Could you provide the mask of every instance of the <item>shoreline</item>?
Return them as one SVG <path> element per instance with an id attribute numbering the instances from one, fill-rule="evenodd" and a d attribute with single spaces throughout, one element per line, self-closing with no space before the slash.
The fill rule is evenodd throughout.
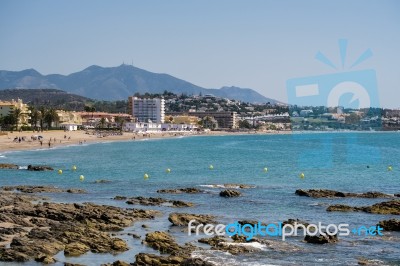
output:
<path id="1" fill-rule="evenodd" d="M 53 131 L 35 132 L 28 131 L 20 132 L 8 132 L 4 135 L 0 135 L 0 153 L 7 153 L 16 151 L 39 150 L 45 150 L 62 147 L 77 146 L 84 144 L 106 143 L 130 141 L 157 140 L 171 138 L 176 138 L 192 136 L 215 136 L 238 135 L 272 135 L 291 134 L 291 131 L 271 132 L 239 132 L 217 131 L 203 132 L 199 133 L 195 132 L 175 132 L 139 133 L 125 132 L 121 135 L 111 135 L 102 137 L 92 134 L 88 134 L 84 131 L 75 131 L 51 130 Z M 42 146 L 38 140 L 32 140 L 30 136 L 43 136 Z M 23 136 L 26 140 L 16 141 L 12 141 L 15 139 L 22 138 Z M 49 147 L 49 142 L 51 139 L 50 145 Z"/>

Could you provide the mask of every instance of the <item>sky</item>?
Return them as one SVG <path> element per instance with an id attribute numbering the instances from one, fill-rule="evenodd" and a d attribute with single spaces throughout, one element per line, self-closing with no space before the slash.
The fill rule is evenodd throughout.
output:
<path id="1" fill-rule="evenodd" d="M 378 0 L 299 1 L 279 0 L 273 1 L 243 0 L 163 1 L 146 0 L 140 1 L 68 0 L 0 0 L 0 69 L 16 71 L 33 68 L 43 74 L 68 74 L 80 71 L 91 65 L 107 67 L 129 64 L 155 73 L 166 73 L 206 88 L 219 88 L 223 86 L 235 86 L 254 89 L 265 96 L 285 102 L 291 102 L 287 92 L 287 81 L 295 78 L 319 76 L 372 69 L 376 74 L 379 103 L 381 107 L 400 108 L 400 1 Z M 347 39 L 347 55 L 342 68 L 338 39 Z M 350 65 L 368 48 L 372 52 L 372 56 L 350 70 Z M 339 67 L 334 69 L 314 58 L 319 51 Z"/>

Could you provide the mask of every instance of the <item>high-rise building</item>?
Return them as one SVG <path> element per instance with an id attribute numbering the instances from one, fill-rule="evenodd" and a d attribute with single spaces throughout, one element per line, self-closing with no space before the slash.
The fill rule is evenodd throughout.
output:
<path id="1" fill-rule="evenodd" d="M 150 121 L 154 123 L 164 123 L 165 117 L 165 100 L 162 98 L 141 98 L 133 96 L 128 98 L 128 107 L 129 113 L 139 122 L 148 122 Z"/>

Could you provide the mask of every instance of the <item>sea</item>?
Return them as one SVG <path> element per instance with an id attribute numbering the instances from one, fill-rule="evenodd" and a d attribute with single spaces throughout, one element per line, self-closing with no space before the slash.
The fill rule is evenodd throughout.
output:
<path id="1" fill-rule="evenodd" d="M 13 163 L 21 166 L 34 165 L 47 165 L 64 171 L 60 175 L 57 171 L 35 172 L 23 170 L 0 170 L 0 186 L 21 185 L 48 185 L 64 188 L 77 188 L 87 190 L 87 194 L 51 193 L 42 194 L 57 202 L 88 202 L 132 208 L 154 209 L 163 212 L 157 219 L 139 222 L 116 234 L 128 242 L 130 250 L 116 255 L 88 253 L 78 257 L 64 257 L 62 251 L 55 256 L 61 266 L 65 262 L 95 265 L 112 262 L 119 259 L 133 263 L 138 252 L 158 253 L 140 242 L 147 233 L 153 231 L 167 231 L 174 236 L 179 244 L 193 243 L 202 248 L 192 255 L 219 265 L 358 265 L 359 259 L 366 259 L 378 265 L 400 265 L 400 232 L 383 232 L 383 236 L 370 236 L 354 234 L 339 237 L 338 243 L 321 245 L 305 243 L 303 235 L 287 237 L 284 242 L 280 237 L 268 236 L 264 238 L 280 245 L 289 245 L 295 248 L 290 250 L 252 243 L 260 251 L 241 255 L 232 255 L 226 252 L 211 250 L 209 246 L 197 243 L 197 239 L 206 235 L 190 236 L 181 228 L 171 226 L 167 216 L 172 212 L 179 212 L 216 215 L 218 223 L 229 224 L 241 220 L 255 220 L 264 223 L 278 223 L 290 219 L 299 219 L 311 223 L 334 224 L 347 223 L 350 229 L 366 226 L 374 226 L 380 221 L 399 217 L 395 215 L 381 215 L 358 212 L 327 212 L 326 208 L 332 204 L 344 204 L 354 206 L 368 206 L 388 199 L 342 198 L 319 198 L 301 197 L 295 194 L 296 189 L 328 189 L 346 192 L 358 192 L 377 191 L 390 194 L 400 193 L 400 132 L 384 132 L 304 133 L 296 134 L 194 136 L 160 139 L 131 140 L 120 142 L 108 142 L 24 151 L 4 152 L 0 154 L 0 163 Z M 156 197 L 193 202 L 196 206 L 188 208 L 174 208 L 166 206 L 134 206 L 112 199 L 117 195 L 131 197 L 139 196 Z M 234 198 L 220 198 L 219 193 L 227 183 L 247 184 L 255 187 L 241 190 L 242 196 Z M 205 191 L 199 194 L 159 194 L 156 190 L 195 187 Z M 141 234 L 142 239 L 133 238 L 126 233 Z M 96 180 L 108 180 L 110 183 L 96 183 Z M 143 223 L 149 228 L 142 228 Z M 82 174 L 85 180 L 80 180 Z"/>

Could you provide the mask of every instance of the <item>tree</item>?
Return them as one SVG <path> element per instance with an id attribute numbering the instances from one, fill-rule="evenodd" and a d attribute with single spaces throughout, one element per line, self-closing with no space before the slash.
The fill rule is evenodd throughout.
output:
<path id="1" fill-rule="evenodd" d="M 106 122 L 106 120 L 103 116 L 100 120 L 101 129 L 102 127 L 103 129 Z"/>
<path id="2" fill-rule="evenodd" d="M 239 121 L 239 128 L 243 128 L 250 129 L 251 127 L 250 123 L 246 120 L 243 120 Z"/>
<path id="3" fill-rule="evenodd" d="M 39 121 L 40 115 L 39 111 L 34 107 L 32 106 L 29 107 L 30 112 L 30 116 L 31 124 L 34 130 L 36 129 L 37 123 Z"/>
<path id="4" fill-rule="evenodd" d="M 42 131 L 43 129 L 43 123 L 45 118 L 46 112 L 46 110 L 44 106 L 41 106 L 39 109 L 39 117 L 40 127 Z"/>
<path id="5" fill-rule="evenodd" d="M 55 121 L 59 118 L 57 113 L 55 109 L 52 108 L 48 110 L 45 114 L 45 115 L 44 119 L 46 123 L 49 128 L 51 127 L 53 122 Z"/>
<path id="6" fill-rule="evenodd" d="M 12 116 L 12 121 L 15 126 L 16 130 L 18 130 L 18 125 L 20 120 L 21 114 L 22 113 L 21 109 L 17 108 L 15 109 L 14 109 L 11 116 Z"/>

